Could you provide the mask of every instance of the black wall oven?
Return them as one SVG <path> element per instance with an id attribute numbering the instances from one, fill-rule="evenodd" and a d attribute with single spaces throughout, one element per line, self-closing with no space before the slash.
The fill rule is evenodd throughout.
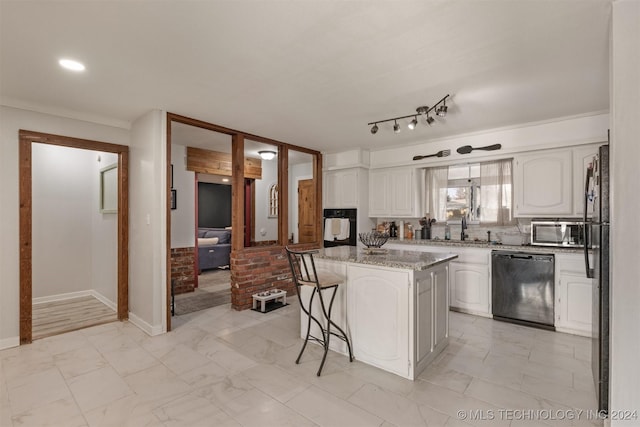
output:
<path id="1" fill-rule="evenodd" d="M 323 225 L 324 247 L 347 246 L 357 246 L 357 209 L 324 209 L 323 214 Z"/>

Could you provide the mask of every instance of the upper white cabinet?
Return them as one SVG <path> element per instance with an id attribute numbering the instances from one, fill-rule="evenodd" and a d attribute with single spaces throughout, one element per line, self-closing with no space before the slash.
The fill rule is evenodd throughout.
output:
<path id="1" fill-rule="evenodd" d="M 412 168 L 395 168 L 391 169 L 371 170 L 369 180 L 369 217 L 416 217 L 421 216 L 420 194 L 422 187 L 419 182 L 420 172 Z"/>
<path id="2" fill-rule="evenodd" d="M 585 179 L 587 169 L 593 161 L 593 157 L 597 154 L 599 144 L 595 144 L 576 148 L 573 151 L 574 183 L 574 213 L 582 217 L 584 210 Z M 587 212 L 593 211 L 589 207 L 592 207 L 593 202 L 591 200 Z"/>
<path id="3" fill-rule="evenodd" d="M 514 160 L 514 181 L 515 217 L 540 216 L 571 215 L 573 210 L 573 195 L 572 152 L 569 148 L 564 150 L 553 150 L 536 152 L 529 154 L 518 155 Z"/>
<path id="4" fill-rule="evenodd" d="M 360 171 L 357 167 L 352 169 L 329 171 L 325 172 L 324 185 L 324 208 L 357 208 L 359 201 L 359 193 L 360 175 L 366 171 Z"/>

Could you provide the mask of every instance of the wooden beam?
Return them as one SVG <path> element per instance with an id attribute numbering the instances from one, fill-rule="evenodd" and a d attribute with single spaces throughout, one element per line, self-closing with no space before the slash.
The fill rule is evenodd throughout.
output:
<path id="1" fill-rule="evenodd" d="M 32 339 L 32 164 L 31 160 L 32 156 L 31 140 L 26 136 L 20 135 L 19 158 L 19 207 L 20 212 L 19 225 L 19 245 L 20 251 L 19 256 L 20 274 L 19 272 L 20 292 L 20 305 L 19 309 L 20 317 L 20 343 L 23 344 L 31 343 Z"/>
<path id="2" fill-rule="evenodd" d="M 244 136 L 240 134 L 236 134 L 232 136 L 232 213 L 232 237 L 231 241 L 232 245 L 232 251 L 239 251 L 244 249 L 244 171 Z"/>
<path id="3" fill-rule="evenodd" d="M 215 175 L 232 176 L 232 155 L 230 154 L 192 147 L 187 147 L 187 164 L 186 169 L 194 172 Z M 244 158 L 244 170 L 245 178 L 262 179 L 262 160 L 253 158 Z"/>

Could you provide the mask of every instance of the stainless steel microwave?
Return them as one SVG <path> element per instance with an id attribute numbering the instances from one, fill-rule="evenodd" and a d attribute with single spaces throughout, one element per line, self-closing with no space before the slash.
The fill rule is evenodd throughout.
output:
<path id="1" fill-rule="evenodd" d="M 533 218 L 531 221 L 531 244 L 539 246 L 570 247 L 584 247 L 585 243 L 585 235 L 588 242 L 589 236 L 589 228 L 588 223 L 585 229 L 585 222 L 579 219 L 571 218 Z"/>

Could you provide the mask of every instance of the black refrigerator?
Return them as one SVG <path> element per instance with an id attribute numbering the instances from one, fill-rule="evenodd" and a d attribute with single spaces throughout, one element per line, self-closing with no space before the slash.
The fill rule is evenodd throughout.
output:
<path id="1" fill-rule="evenodd" d="M 592 318 L 593 331 L 592 354 L 592 368 L 598 404 L 598 410 L 608 412 L 609 384 L 609 328 L 610 324 L 609 295 L 610 284 L 609 280 L 610 252 L 609 238 L 610 234 L 609 195 L 609 145 L 599 146 L 598 152 L 587 171 L 586 177 L 584 210 L 586 222 L 589 211 L 591 215 L 591 223 L 590 244 L 585 246 L 586 276 L 593 279 Z M 593 265 L 590 265 L 588 250 L 590 246 L 593 253 Z"/>

